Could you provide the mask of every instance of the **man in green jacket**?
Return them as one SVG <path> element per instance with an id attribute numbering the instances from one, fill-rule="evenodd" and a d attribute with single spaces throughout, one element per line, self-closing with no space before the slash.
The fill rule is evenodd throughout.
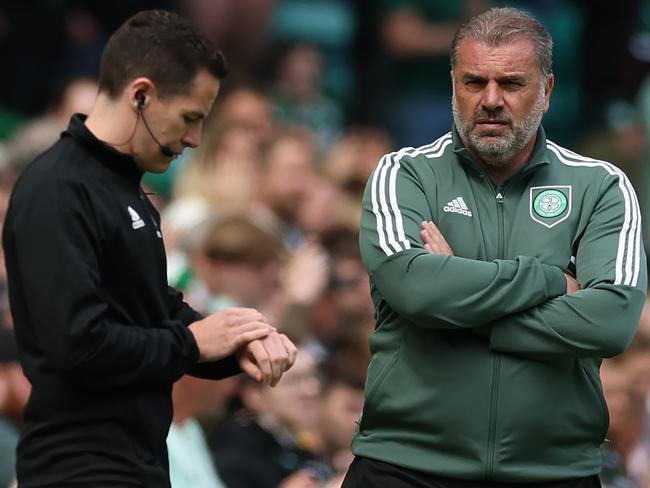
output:
<path id="1" fill-rule="evenodd" d="M 613 164 L 584 157 L 547 140 L 540 122 L 548 107 L 554 80 L 552 72 L 552 38 L 534 18 L 514 8 L 488 10 L 460 28 L 451 47 L 454 126 L 452 131 L 425 147 L 401 149 L 382 158 L 370 179 L 364 197 L 360 241 L 362 256 L 370 277 L 377 324 L 370 341 L 372 354 L 366 387 L 365 407 L 353 443 L 354 458 L 343 487 L 493 487 L 497 486 L 600 487 L 601 447 L 609 422 L 599 376 L 601 359 L 621 353 L 632 339 L 646 295 L 646 259 L 641 240 L 640 215 L 636 195 L 627 177 Z"/>

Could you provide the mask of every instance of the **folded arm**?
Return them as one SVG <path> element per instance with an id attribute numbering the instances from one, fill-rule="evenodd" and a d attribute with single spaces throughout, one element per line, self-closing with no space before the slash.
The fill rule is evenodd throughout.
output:
<path id="1" fill-rule="evenodd" d="M 429 254 L 423 247 L 420 234 L 421 222 L 431 220 L 435 201 L 431 189 L 425 192 L 416 164 L 406 152 L 388 154 L 383 158 L 369 181 L 364 195 L 360 236 L 362 256 L 374 287 L 393 310 L 420 326 L 434 328 L 452 328 L 477 327 L 508 315 L 528 309 L 566 292 L 566 280 L 563 272 L 557 267 L 546 265 L 531 257 L 485 262 L 441 254 Z"/>

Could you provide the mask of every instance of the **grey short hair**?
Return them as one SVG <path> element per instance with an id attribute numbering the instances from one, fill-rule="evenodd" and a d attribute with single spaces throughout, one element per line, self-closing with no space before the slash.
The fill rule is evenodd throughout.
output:
<path id="1" fill-rule="evenodd" d="M 510 7 L 506 8 L 493 8 L 474 17 L 460 27 L 453 40 L 450 52 L 451 69 L 455 68 L 460 42 L 468 37 L 485 43 L 490 46 L 498 46 L 519 39 L 528 39 L 533 42 L 537 54 L 540 71 L 546 82 L 552 74 L 552 56 L 553 42 L 551 37 L 539 21 L 530 15 L 518 9 Z"/>

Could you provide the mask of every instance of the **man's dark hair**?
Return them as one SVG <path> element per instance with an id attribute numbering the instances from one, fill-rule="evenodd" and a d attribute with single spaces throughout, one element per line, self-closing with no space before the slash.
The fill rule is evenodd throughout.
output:
<path id="1" fill-rule="evenodd" d="M 462 40 L 469 38 L 478 40 L 490 46 L 500 46 L 519 39 L 527 39 L 533 42 L 537 54 L 540 71 L 546 83 L 552 74 L 552 56 L 553 42 L 551 37 L 539 21 L 532 16 L 520 10 L 509 7 L 503 8 L 492 8 L 473 18 L 459 28 L 452 42 L 450 53 L 451 68 L 455 67 L 458 55 L 459 47 Z"/>
<path id="2" fill-rule="evenodd" d="M 132 16 L 111 36 L 104 50 L 101 61 L 99 85 L 99 90 L 106 93 L 111 98 L 116 98 L 129 82 L 140 76 L 149 78 L 154 82 L 161 98 L 189 92 L 191 82 L 200 70 L 206 70 L 216 78 L 221 79 L 227 75 L 228 70 L 225 58 L 189 21 L 174 13 L 161 10 L 145 10 Z"/>

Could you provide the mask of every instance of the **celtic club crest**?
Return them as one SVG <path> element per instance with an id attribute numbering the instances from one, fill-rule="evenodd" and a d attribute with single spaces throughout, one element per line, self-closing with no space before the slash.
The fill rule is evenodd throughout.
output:
<path id="1" fill-rule="evenodd" d="M 533 220 L 549 228 L 551 228 L 563 221 L 567 219 L 571 211 L 571 200 L 572 186 L 542 186 L 540 187 L 530 187 L 530 215 Z"/>

